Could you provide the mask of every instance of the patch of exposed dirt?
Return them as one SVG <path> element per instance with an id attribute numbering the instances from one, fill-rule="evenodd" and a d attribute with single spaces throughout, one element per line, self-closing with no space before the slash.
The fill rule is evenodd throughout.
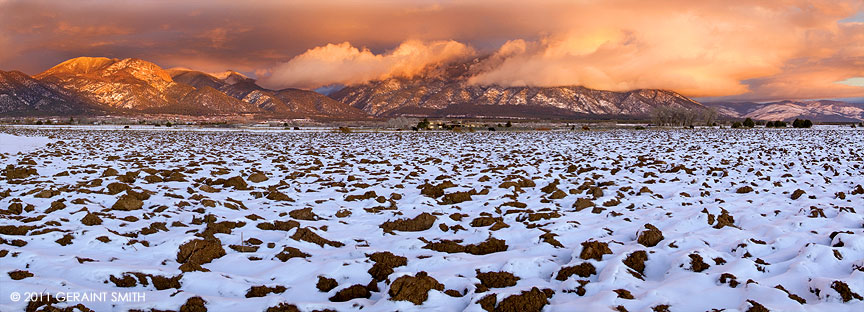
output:
<path id="1" fill-rule="evenodd" d="M 305 258 L 310 256 L 309 254 L 302 252 L 300 249 L 293 247 L 288 246 L 283 248 L 283 250 L 274 257 L 278 258 L 280 261 L 285 262 L 293 258 Z"/>
<path id="2" fill-rule="evenodd" d="M 349 287 L 343 289 L 339 291 L 333 296 L 329 298 L 330 301 L 335 302 L 345 302 L 353 299 L 362 298 L 367 298 L 371 297 L 371 293 L 365 285 L 356 284 Z"/>
<path id="3" fill-rule="evenodd" d="M 497 312 L 542 312 L 543 307 L 547 305 L 554 292 L 544 290 L 542 291 L 536 287 L 534 287 L 529 291 L 524 291 L 517 295 L 513 295 L 509 296 L 496 305 L 494 311 Z"/>
<path id="4" fill-rule="evenodd" d="M 286 292 L 286 287 L 279 285 L 272 287 L 262 285 L 260 286 L 252 286 L 247 292 L 245 296 L 247 298 L 262 297 L 266 296 L 271 293 L 278 294 Z"/>
<path id="5" fill-rule="evenodd" d="M 329 278 L 322 276 L 318 276 L 318 282 L 316 283 L 316 287 L 319 291 L 324 292 L 328 292 L 333 289 L 337 287 L 338 287 L 338 283 L 335 279 Z"/>
<path id="6" fill-rule="evenodd" d="M 34 276 L 35 275 L 30 272 L 25 270 L 16 270 L 8 272 L 9 277 L 14 280 L 20 280 Z"/>
<path id="7" fill-rule="evenodd" d="M 556 280 L 563 281 L 567 280 L 571 276 L 575 274 L 581 277 L 586 278 L 591 275 L 596 274 L 596 268 L 592 264 L 587 262 L 583 262 L 578 265 L 572 266 L 562 267 L 557 274 Z"/>
<path id="8" fill-rule="evenodd" d="M 664 239 L 662 232 L 654 226 L 650 224 L 645 224 L 644 226 L 646 230 L 641 230 L 638 234 L 637 242 L 647 247 L 651 247 L 655 246 Z"/>
<path id="9" fill-rule="evenodd" d="M 515 286 L 517 282 L 520 278 L 509 272 L 480 272 L 479 269 L 476 273 L 476 277 L 481 281 L 481 285 L 488 288 L 502 288 L 506 287 Z"/>
<path id="10" fill-rule="evenodd" d="M 304 209 L 299 209 L 293 210 L 289 212 L 289 216 L 292 218 L 299 220 L 314 221 L 319 220 L 319 218 L 316 214 L 312 212 L 312 208 L 302 208 Z"/>
<path id="11" fill-rule="evenodd" d="M 641 279 L 641 275 L 644 275 L 645 263 L 647 260 L 647 252 L 643 250 L 639 250 L 632 253 L 627 256 L 622 262 L 628 267 L 639 273 Z"/>
<path id="12" fill-rule="evenodd" d="M 608 248 L 608 243 L 596 241 L 588 241 L 581 243 L 582 249 L 580 254 L 580 258 L 585 260 L 592 259 L 599 261 L 601 261 L 604 254 L 612 254 L 612 250 Z"/>
<path id="13" fill-rule="evenodd" d="M 184 272 L 205 270 L 199 265 L 208 263 L 215 259 L 226 255 L 226 253 L 222 247 L 221 241 L 215 238 L 211 239 L 196 239 L 188 242 L 180 246 L 176 259 L 177 262 L 182 264 L 179 269 Z"/>
<path id="14" fill-rule="evenodd" d="M 367 255 L 375 264 L 367 272 L 377 281 L 382 281 L 386 280 L 388 276 L 394 272 L 393 268 L 407 265 L 407 258 L 402 256 L 397 256 L 389 252 L 378 252 Z"/>
<path id="15" fill-rule="evenodd" d="M 416 305 L 420 305 L 428 299 L 428 292 L 433 289 L 440 291 L 444 291 L 444 285 L 440 283 L 432 277 L 428 276 L 426 272 L 420 271 L 414 276 L 402 276 L 393 281 L 388 292 L 390 296 L 390 300 L 399 301 L 410 301 Z"/>
<path id="16" fill-rule="evenodd" d="M 497 252 L 506 251 L 508 247 L 505 242 L 506 241 L 490 237 L 486 241 L 476 244 L 464 245 L 466 246 L 460 245 L 458 241 L 450 240 L 443 240 L 436 242 L 429 242 L 422 248 L 441 252 L 452 253 L 458 253 L 463 252 L 476 255 L 483 255 Z"/>
<path id="17" fill-rule="evenodd" d="M 299 241 L 304 241 L 316 244 L 322 247 L 325 245 L 328 245 L 334 247 L 340 247 L 344 246 L 344 243 L 328 240 L 320 236 L 311 230 L 307 227 L 302 228 L 298 228 L 296 232 L 289 238 Z"/>
<path id="18" fill-rule="evenodd" d="M 691 259 L 690 264 L 691 270 L 694 272 L 701 272 L 709 268 L 711 266 L 710 265 L 704 262 L 702 257 L 698 254 L 690 254 L 689 257 Z"/>
<path id="19" fill-rule="evenodd" d="M 437 217 L 428 213 L 424 212 L 411 219 L 402 219 L 387 221 L 380 225 L 379 227 L 383 229 L 385 233 L 393 234 L 393 231 L 418 232 L 427 230 L 431 228 L 437 219 Z"/>
<path id="20" fill-rule="evenodd" d="M 852 299 L 856 299 L 860 301 L 864 301 L 861 295 L 856 293 L 852 291 L 848 285 L 844 282 L 840 281 L 835 281 L 831 284 L 831 288 L 837 292 L 841 297 L 844 302 L 848 302 L 852 300 Z"/>

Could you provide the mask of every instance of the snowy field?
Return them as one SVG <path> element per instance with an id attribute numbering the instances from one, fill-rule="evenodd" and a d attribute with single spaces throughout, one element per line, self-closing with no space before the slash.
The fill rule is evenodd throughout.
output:
<path id="1" fill-rule="evenodd" d="M 864 311 L 864 130 L 826 126 L 803 130 L 677 130 L 493 133 L 346 133 L 273 131 L 156 131 L 82 127 L 71 129 L 5 128 L 1 140 L 17 147 L 0 152 L 0 312 L 72 307 L 68 311 L 355 311 L 768 311 Z"/>

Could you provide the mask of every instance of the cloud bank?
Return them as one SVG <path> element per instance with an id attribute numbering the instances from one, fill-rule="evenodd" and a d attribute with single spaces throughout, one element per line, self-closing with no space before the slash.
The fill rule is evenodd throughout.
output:
<path id="1" fill-rule="evenodd" d="M 285 63 L 279 65 L 273 68 L 270 75 L 261 80 L 262 85 L 273 87 L 286 87 L 315 88 L 331 84 L 342 84 L 347 85 L 367 82 L 371 80 L 384 79 L 391 77 L 411 77 L 420 73 L 428 66 L 465 58 L 476 54 L 474 50 L 464 44 L 454 41 L 437 41 L 427 43 L 415 40 L 411 40 L 402 43 L 392 51 L 376 54 L 365 48 L 359 49 L 346 42 L 339 44 L 331 44 L 311 49 Z"/>
<path id="2" fill-rule="evenodd" d="M 18 69 L 34 74 L 75 56 L 139 57 L 166 67 L 185 66 L 208 72 L 232 69 L 247 73 L 258 73 L 267 86 L 312 88 L 335 83 L 349 84 L 388 77 L 414 75 L 424 66 L 468 56 L 494 55 L 482 64 L 483 71 L 471 78 L 471 83 L 516 86 L 582 85 L 598 89 L 623 90 L 642 88 L 670 89 L 690 96 L 729 100 L 763 100 L 800 98 L 864 97 L 864 88 L 837 82 L 864 75 L 863 1 L 859 0 L 660 0 L 494 1 L 490 0 L 438 1 L 268 1 L 128 1 L 121 5 L 105 0 L 78 2 L 39 0 L 0 0 L 0 70 Z"/>

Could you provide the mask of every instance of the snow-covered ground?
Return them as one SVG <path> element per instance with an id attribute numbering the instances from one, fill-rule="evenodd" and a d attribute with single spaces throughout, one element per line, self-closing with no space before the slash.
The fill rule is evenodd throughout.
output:
<path id="1" fill-rule="evenodd" d="M 4 133 L 0 133 L 0 154 L 13 154 L 28 151 L 42 147 L 51 142 L 50 138 L 39 136 L 35 137 L 19 136 Z"/>
<path id="2" fill-rule="evenodd" d="M 0 158 L 0 311 L 22 311 L 33 292 L 61 298 L 52 307 L 80 306 L 97 311 L 174 310 L 204 305 L 209 311 L 272 311 L 355 310 L 372 311 L 419 310 L 442 311 L 701 311 L 863 311 L 864 302 L 864 130 L 835 127 L 807 129 L 592 131 L 583 132 L 371 133 L 209 131 L 133 131 L 79 128 L 72 129 L 6 128 L 14 135 L 53 137 L 52 145 Z M 45 297 L 31 307 L 49 305 Z"/>

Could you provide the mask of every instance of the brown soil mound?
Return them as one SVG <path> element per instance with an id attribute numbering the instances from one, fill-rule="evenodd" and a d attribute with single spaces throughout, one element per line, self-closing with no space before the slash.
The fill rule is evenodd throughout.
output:
<path id="1" fill-rule="evenodd" d="M 238 190 L 246 190 L 248 189 L 248 185 L 245 181 L 241 176 L 236 176 L 230 178 L 226 180 L 223 184 L 224 187 L 232 187 Z"/>
<path id="2" fill-rule="evenodd" d="M 107 185 L 107 193 L 111 195 L 114 195 L 131 189 L 132 188 L 128 185 L 123 183 L 118 182 L 114 182 Z"/>
<path id="3" fill-rule="evenodd" d="M 296 306 L 296 305 L 284 303 L 280 303 L 276 306 L 270 307 L 265 311 L 268 312 L 301 312 Z"/>
<path id="4" fill-rule="evenodd" d="M 255 252 L 260 248 L 256 246 L 236 245 L 229 245 L 229 248 L 238 252 L 244 253 L 248 253 Z"/>
<path id="5" fill-rule="evenodd" d="M 338 286 L 338 282 L 335 279 L 329 278 L 322 276 L 318 276 L 318 281 L 316 285 L 316 287 L 319 291 L 324 292 L 328 292 Z"/>
<path id="6" fill-rule="evenodd" d="M 330 301 L 335 302 L 343 302 L 358 298 L 367 298 L 371 297 L 370 291 L 364 285 L 356 284 L 344 289 L 339 291 L 333 296 L 329 298 Z"/>
<path id="7" fill-rule="evenodd" d="M 477 194 L 476 191 L 472 191 L 462 192 L 457 192 L 446 194 L 443 197 L 440 203 L 441 205 L 445 205 L 456 204 L 463 202 L 470 201 L 472 200 L 471 196 Z"/>
<path id="8" fill-rule="evenodd" d="M 483 227 L 492 225 L 496 223 L 497 222 L 503 222 L 503 218 L 501 217 L 482 216 L 474 219 L 469 223 L 473 227 Z"/>
<path id="9" fill-rule="evenodd" d="M 599 261 L 601 261 L 604 254 L 612 254 L 612 251 L 608 248 L 608 243 L 595 241 L 588 241 L 581 243 L 583 248 L 580 254 L 580 258 L 585 260 L 592 259 Z"/>
<path id="10" fill-rule="evenodd" d="M 294 219 L 310 221 L 315 221 L 319 219 L 319 218 L 316 214 L 312 212 L 312 208 L 302 208 L 304 209 L 299 209 L 293 210 L 289 212 L 289 216 Z"/>
<path id="11" fill-rule="evenodd" d="M 191 271 L 196 269 L 200 269 L 200 265 L 208 263 L 217 258 L 223 257 L 226 253 L 222 247 L 221 243 L 218 239 L 212 238 L 214 239 L 196 239 L 188 242 L 180 246 L 176 259 L 178 263 L 184 264 L 179 268 L 185 272 Z"/>
<path id="12" fill-rule="evenodd" d="M 548 299 L 552 296 L 553 292 L 542 291 L 536 287 L 534 287 L 529 291 L 524 291 L 518 295 L 512 295 L 502 300 L 494 309 L 495 312 L 538 312 L 542 311 L 542 308 L 549 303 Z"/>
<path id="13" fill-rule="evenodd" d="M 111 210 L 117 210 L 128 211 L 141 209 L 143 206 L 143 202 L 137 198 L 127 193 L 123 195 L 112 205 Z"/>
<path id="14" fill-rule="evenodd" d="M 183 304 L 178 312 L 207 312 L 206 301 L 199 297 L 190 297 L 184 305 Z"/>
<path id="15" fill-rule="evenodd" d="M 557 274 L 556 279 L 560 281 L 564 281 L 574 274 L 579 276 L 585 278 L 589 277 L 591 275 L 596 274 L 596 268 L 592 264 L 587 262 L 584 262 L 580 264 L 575 266 L 562 267 Z"/>
<path id="16" fill-rule="evenodd" d="M 463 252 L 476 255 L 483 255 L 497 252 L 506 251 L 508 247 L 503 239 L 489 238 L 485 241 L 477 244 L 472 244 L 464 246 L 460 245 L 457 241 L 449 240 L 442 240 L 438 242 L 429 242 L 422 248 L 441 252 L 452 253 L 458 253 Z"/>
<path id="17" fill-rule="evenodd" d="M 283 193 L 279 192 L 280 191 L 274 189 L 274 190 L 270 191 L 267 196 L 266 198 L 270 200 L 277 201 L 283 201 L 294 202 L 294 199 Z"/>
<path id="18" fill-rule="evenodd" d="M 689 256 L 691 260 L 690 262 L 691 268 L 692 271 L 697 272 L 701 272 L 709 268 L 711 266 L 704 262 L 702 257 L 700 256 L 702 255 L 694 254 L 690 254 Z"/>
<path id="19" fill-rule="evenodd" d="M 644 226 L 646 230 L 641 231 L 638 235 L 637 242 L 647 247 L 651 247 L 655 246 L 664 239 L 662 232 L 654 226 L 650 224 L 645 224 Z"/>
<path id="20" fill-rule="evenodd" d="M 268 286 L 253 286 L 247 291 L 246 298 L 263 297 L 271 293 L 282 293 L 286 291 L 286 287 L 280 285 L 272 287 L 266 287 Z"/>
<path id="21" fill-rule="evenodd" d="M 24 167 L 16 167 L 12 165 L 7 165 L 2 174 L 8 179 L 24 179 L 32 175 L 38 175 L 36 169 Z"/>
<path id="22" fill-rule="evenodd" d="M 515 286 L 519 278 L 511 273 L 509 272 L 482 272 L 476 271 L 476 277 L 480 280 L 482 285 L 488 288 L 502 288 L 506 287 Z"/>
<path id="23" fill-rule="evenodd" d="M 721 213 L 717 218 L 717 224 L 713 226 L 715 229 L 719 229 L 724 227 L 725 226 L 735 227 L 734 226 L 734 217 L 728 214 L 728 213 L 729 212 L 724 209 L 723 208 Z"/>
<path id="24" fill-rule="evenodd" d="M 293 220 L 285 221 L 281 221 L 277 220 L 272 223 L 261 223 L 257 224 L 257 228 L 264 230 L 272 230 L 289 231 L 300 226 L 299 222 Z"/>
<path id="25" fill-rule="evenodd" d="M 61 245 L 64 246 L 71 244 L 73 239 L 74 239 L 74 236 L 70 234 L 65 234 L 63 237 L 55 241 L 56 242 Z"/>
<path id="26" fill-rule="evenodd" d="M 248 180 L 254 183 L 258 183 L 266 181 L 269 179 L 267 176 L 262 173 L 258 172 L 251 174 L 248 178 Z"/>
<path id="27" fill-rule="evenodd" d="M 722 273 L 719 278 L 719 282 L 723 284 L 728 284 L 731 288 L 735 288 L 740 284 L 737 280 L 736 276 L 730 273 Z"/>
<path id="28" fill-rule="evenodd" d="M 749 193 L 754 191 L 752 187 L 748 186 L 744 186 L 739 188 L 736 190 L 736 193 L 742 194 Z"/>
<path id="29" fill-rule="evenodd" d="M 336 241 L 332 241 L 325 239 L 312 231 L 308 228 L 298 228 L 294 235 L 289 238 L 299 241 L 304 241 L 316 244 L 322 247 L 325 245 L 336 247 L 341 247 L 345 245 L 340 242 Z"/>
<path id="30" fill-rule="evenodd" d="M 292 258 L 305 258 L 311 256 L 308 254 L 303 252 L 297 248 L 293 247 L 284 247 L 282 251 L 274 257 L 279 259 L 280 261 L 285 262 Z"/>
<path id="31" fill-rule="evenodd" d="M 402 256 L 397 256 L 389 252 L 379 252 L 367 255 L 375 264 L 367 272 L 377 281 L 382 281 L 386 280 L 388 276 L 394 272 L 393 268 L 407 265 L 407 258 Z"/>
<path id="32" fill-rule="evenodd" d="M 138 272 L 126 272 L 121 275 L 122 278 L 118 278 L 112 275 L 108 279 L 118 287 L 133 287 L 137 285 L 136 281 L 144 286 L 148 286 L 151 280 L 156 290 L 162 290 L 171 288 L 180 289 L 181 287 L 180 281 L 183 275 L 179 275 L 171 277 L 167 277 L 158 275 L 146 274 Z"/>
<path id="33" fill-rule="evenodd" d="M 853 298 L 863 302 L 864 300 L 861 295 L 856 293 L 852 291 L 847 284 L 841 281 L 835 281 L 831 284 L 831 288 L 841 295 L 843 302 L 847 302 L 852 300 Z"/>
<path id="34" fill-rule="evenodd" d="M 361 195 L 350 195 L 346 196 L 345 201 L 357 201 L 376 198 L 379 196 L 373 191 L 368 191 Z"/>
<path id="35" fill-rule="evenodd" d="M 647 259 L 647 252 L 643 250 L 639 250 L 632 253 L 627 256 L 623 261 L 626 266 L 634 270 L 640 274 L 640 275 L 644 275 L 645 264 L 644 263 Z"/>
<path id="36" fill-rule="evenodd" d="M 493 312 L 494 312 L 495 306 L 497 302 L 496 294 L 491 294 L 485 296 L 476 302 L 481 306 L 481 308 L 486 311 Z"/>
<path id="37" fill-rule="evenodd" d="M 379 227 L 383 229 L 385 233 L 393 234 L 393 231 L 406 231 L 415 232 L 429 230 L 437 219 L 438 218 L 430 214 L 424 212 L 411 219 L 400 219 L 391 221 L 387 221 L 380 225 Z"/>
<path id="38" fill-rule="evenodd" d="M 100 218 L 96 215 L 92 213 L 88 212 L 80 221 L 81 221 L 81 223 L 87 226 L 91 226 L 98 225 L 102 224 L 102 219 Z"/>
<path id="39" fill-rule="evenodd" d="M 765 307 L 757 302 L 753 300 L 747 300 L 747 302 L 752 306 L 745 311 L 749 312 L 770 312 L 770 310 Z"/>
<path id="40" fill-rule="evenodd" d="M 590 199 L 584 198 L 578 198 L 574 204 L 573 207 L 577 212 L 587 208 L 593 207 L 596 205 Z"/>
<path id="41" fill-rule="evenodd" d="M 635 299 L 634 297 L 629 290 L 623 289 L 617 289 L 613 291 L 617 294 L 617 298 L 628 299 L 630 300 Z"/>
<path id="42" fill-rule="evenodd" d="M 418 186 L 418 189 L 421 189 L 421 194 L 428 197 L 435 198 L 440 197 L 444 195 L 444 189 L 457 186 L 449 181 L 444 181 L 437 185 L 433 185 L 428 183 L 424 183 L 423 185 Z"/>
<path id="43" fill-rule="evenodd" d="M 35 229 L 37 227 L 33 226 L 25 226 L 4 225 L 0 226 L 0 234 L 9 235 L 25 235 L 31 230 Z"/>
<path id="44" fill-rule="evenodd" d="M 563 244 L 554 237 L 558 236 L 559 235 L 549 232 L 540 235 L 540 239 L 544 242 L 558 248 L 564 248 Z"/>
<path id="45" fill-rule="evenodd" d="M 9 277 L 14 280 L 19 280 L 35 276 L 31 272 L 24 270 L 14 270 L 16 271 L 12 271 L 8 272 Z"/>
<path id="46" fill-rule="evenodd" d="M 444 285 L 440 283 L 432 277 L 428 276 L 426 272 L 422 271 L 413 276 L 402 276 L 393 281 L 388 292 L 390 296 L 390 300 L 397 301 L 410 301 L 416 305 L 420 305 L 428 299 L 428 292 L 433 289 L 443 291 Z"/>
<path id="47" fill-rule="evenodd" d="M 791 199 L 796 200 L 806 193 L 806 192 L 800 189 L 798 189 L 794 191 L 791 196 Z"/>

